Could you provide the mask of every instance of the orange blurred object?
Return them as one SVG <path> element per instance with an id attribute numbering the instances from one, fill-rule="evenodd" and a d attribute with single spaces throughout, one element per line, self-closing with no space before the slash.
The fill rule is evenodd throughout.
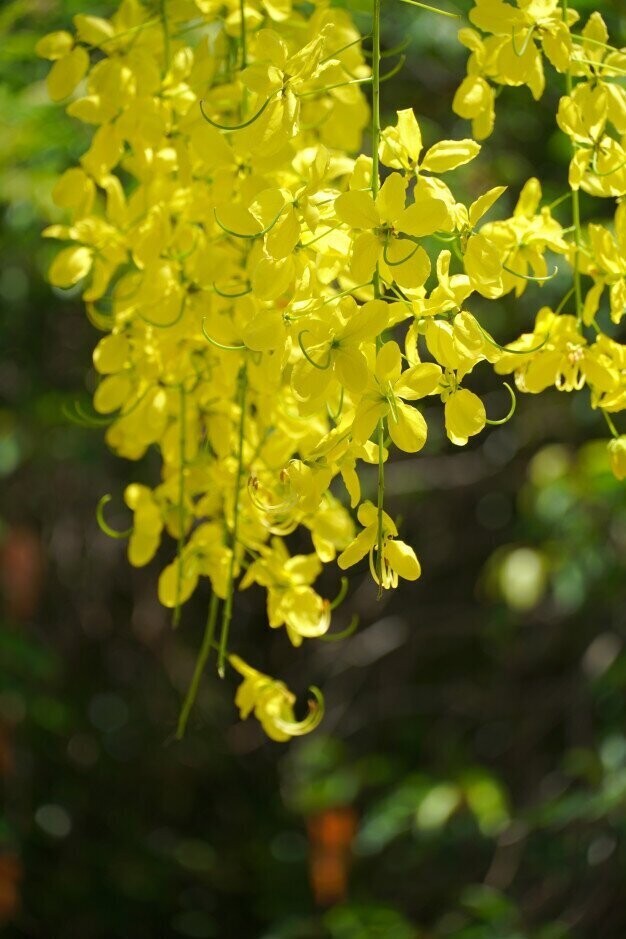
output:
<path id="1" fill-rule="evenodd" d="M 32 618 L 38 609 L 43 585 L 45 562 L 44 555 L 40 539 L 34 530 L 25 526 L 14 526 L 7 531 L 0 549 L 0 587 L 4 601 L 5 612 L 9 618 L 20 621 L 27 621 Z"/>
<path id="2" fill-rule="evenodd" d="M 14 759 L 11 735 L 8 727 L 0 722 L 0 777 L 6 776 L 14 769 Z"/>
<path id="3" fill-rule="evenodd" d="M 351 807 L 342 807 L 324 811 L 308 818 L 307 824 L 310 846 L 310 872 L 311 884 L 315 900 L 319 906 L 329 907 L 346 899 L 348 888 L 348 878 L 351 856 L 351 847 L 357 828 L 357 812 Z"/>
<path id="4" fill-rule="evenodd" d="M 22 867 L 18 857 L 11 854 L 0 855 L 0 924 L 5 923 L 15 915 L 20 906 L 19 885 L 22 875 Z"/>

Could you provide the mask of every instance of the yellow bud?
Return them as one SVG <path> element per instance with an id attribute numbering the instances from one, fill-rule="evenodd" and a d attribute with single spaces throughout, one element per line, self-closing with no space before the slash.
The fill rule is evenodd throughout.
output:
<path id="1" fill-rule="evenodd" d="M 47 87 L 50 98 L 54 101 L 60 101 L 67 97 L 73 92 L 88 70 L 90 62 L 88 53 L 81 47 L 75 47 L 67 55 L 57 58 L 47 78 Z"/>
<path id="2" fill-rule="evenodd" d="M 57 31 L 46 35 L 39 40 L 35 47 L 36 54 L 42 58 L 54 61 L 65 57 L 72 49 L 74 45 L 74 40 L 71 34 L 66 31 Z"/>
<path id="3" fill-rule="evenodd" d="M 67 248 L 61 251 L 54 260 L 49 270 L 48 277 L 51 283 L 55 286 L 65 288 L 71 287 L 87 275 L 91 269 L 93 257 L 92 249 L 84 246 Z"/>
<path id="4" fill-rule="evenodd" d="M 607 447 L 608 451 L 611 469 L 616 479 L 623 481 L 626 477 L 626 435 L 622 435 L 617 438 L 610 440 Z"/>
<path id="5" fill-rule="evenodd" d="M 79 39 L 88 44 L 94 46 L 101 46 L 108 40 L 115 35 L 115 30 L 112 24 L 105 19 L 94 16 L 82 14 L 74 15 L 74 21 Z"/>

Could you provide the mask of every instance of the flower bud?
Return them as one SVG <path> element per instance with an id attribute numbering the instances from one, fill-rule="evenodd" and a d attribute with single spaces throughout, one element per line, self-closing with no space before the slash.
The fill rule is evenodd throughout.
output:
<path id="1" fill-rule="evenodd" d="M 626 478 L 626 435 L 622 435 L 609 441 L 608 446 L 608 450 L 611 469 L 615 477 L 620 481 Z"/>

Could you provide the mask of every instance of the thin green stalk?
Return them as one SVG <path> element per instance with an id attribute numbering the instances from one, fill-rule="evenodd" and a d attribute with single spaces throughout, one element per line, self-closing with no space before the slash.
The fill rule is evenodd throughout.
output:
<path id="1" fill-rule="evenodd" d="M 247 36 L 245 16 L 245 0 L 240 0 L 239 6 L 240 10 L 241 26 L 240 34 L 241 50 L 241 70 L 245 69 L 247 66 Z"/>
<path id="2" fill-rule="evenodd" d="M 374 0 L 372 32 L 372 121 L 371 125 L 372 147 L 372 167 L 371 188 L 372 198 L 376 198 L 379 191 L 379 159 L 380 129 L 380 63 L 381 59 L 380 30 L 381 0 Z M 376 567 L 379 583 L 378 596 L 382 596 L 382 572 L 384 531 L 383 526 L 384 492 L 384 440 L 385 436 L 384 417 L 378 421 L 377 433 L 378 441 L 378 481 L 377 504 L 377 548 Z M 373 277 L 374 297 L 379 300 L 381 294 L 379 268 L 377 262 Z M 383 344 L 380 335 L 376 340 L 377 350 Z"/>
<path id="3" fill-rule="evenodd" d="M 574 258 L 574 287 L 576 306 L 576 312 L 579 323 L 581 323 L 583 318 L 583 304 L 580 269 L 579 262 L 579 254 L 582 237 L 581 232 L 580 209 L 579 191 L 574 189 L 572 197 L 572 213 L 576 250 Z"/>
<path id="4" fill-rule="evenodd" d="M 243 70 L 247 67 L 247 32 L 245 16 L 245 0 L 239 0 L 240 17 L 241 21 L 240 33 L 241 55 L 240 69 Z M 240 109 L 241 120 L 243 121 L 247 112 L 248 96 L 247 88 L 244 87 L 242 97 Z"/>
<path id="5" fill-rule="evenodd" d="M 383 516 L 385 483 L 384 470 L 384 439 L 385 435 L 384 424 L 384 420 L 380 419 L 378 425 L 378 477 L 377 508 L 378 512 L 377 519 L 377 548 L 376 569 L 379 581 L 378 594 L 380 600 L 383 590 L 383 555 L 384 535 Z"/>
<path id="6" fill-rule="evenodd" d="M 160 0 L 160 18 L 162 23 L 164 47 L 164 73 L 168 73 L 170 62 L 170 41 L 168 20 L 166 6 L 167 0 Z"/>
<path id="7" fill-rule="evenodd" d="M 574 232 L 574 241 L 576 248 L 574 259 L 573 272 L 576 313 L 579 324 L 583 322 L 583 304 L 579 257 L 579 253 L 582 241 L 580 211 L 580 199 L 578 190 L 572 190 L 572 217 Z M 569 67 L 565 74 L 567 96 L 571 96 L 573 87 L 571 72 Z M 567 22 L 568 6 L 568 0 L 562 0 L 563 18 Z M 575 153 L 576 149 L 574 142 L 571 147 Z"/>
<path id="8" fill-rule="evenodd" d="M 371 126 L 372 138 L 372 173 L 371 186 L 372 196 L 376 198 L 379 188 L 379 157 L 378 153 L 380 140 L 380 63 L 381 59 L 380 38 L 380 22 L 381 0 L 374 0 L 372 36 L 373 47 L 372 52 L 372 122 Z"/>
<path id="9" fill-rule="evenodd" d="M 556 315 L 560 314 L 574 293 L 574 287 L 572 287 L 564 296 L 557 307 L 554 311 Z"/>
<path id="10" fill-rule="evenodd" d="M 179 423 L 180 427 L 179 440 L 179 458 L 180 462 L 178 496 L 178 516 L 179 532 L 177 548 L 177 575 L 175 605 L 173 616 L 173 624 L 175 628 L 179 625 L 181 616 L 181 602 L 183 567 L 183 553 L 185 537 L 185 510 L 184 499 L 186 452 L 186 395 L 184 384 L 179 385 L 180 397 Z"/>
<path id="11" fill-rule="evenodd" d="M 214 592 L 211 597 L 203 639 L 195 666 L 194 671 L 179 717 L 176 733 L 176 737 L 179 741 L 184 736 L 189 717 L 195 703 L 201 679 L 211 650 L 214 646 L 214 638 L 220 599 Z"/>
<path id="12" fill-rule="evenodd" d="M 613 421 L 605 409 L 601 409 L 604 417 L 611 433 L 614 438 L 618 438 L 620 435 Z"/>
<path id="13" fill-rule="evenodd" d="M 245 434 L 247 388 L 247 369 L 244 363 L 240 369 L 238 377 L 240 414 L 239 423 L 237 465 L 234 488 L 233 521 L 232 535 L 230 540 L 231 554 L 226 595 L 222 615 L 218 657 L 218 673 L 223 679 L 225 672 L 225 665 L 228 637 L 232 615 L 236 558 L 238 539 L 240 507 L 240 487 L 243 470 L 243 465 Z"/>

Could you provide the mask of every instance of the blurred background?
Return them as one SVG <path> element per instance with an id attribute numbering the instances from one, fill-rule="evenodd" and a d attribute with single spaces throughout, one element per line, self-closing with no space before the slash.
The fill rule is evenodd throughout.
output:
<path id="1" fill-rule="evenodd" d="M 235 624 L 243 653 L 302 693 L 314 681 L 327 695 L 327 717 L 317 733 L 284 746 L 266 741 L 255 721 L 240 722 L 232 702 L 233 683 L 206 679 L 184 743 L 171 742 L 177 714 L 200 642 L 206 597 L 188 603 L 177 633 L 155 597 L 160 558 L 143 571 L 129 568 L 123 542 L 109 540 L 97 527 L 94 510 L 101 493 L 119 494 L 130 479 L 155 480 L 159 465 L 150 454 L 139 466 L 114 458 L 104 447 L 101 432 L 69 424 L 63 408 L 88 400 L 96 379 L 89 363 L 97 335 L 84 316 L 79 296 L 48 287 L 44 275 L 56 248 L 41 241 L 40 231 L 55 214 L 49 195 L 54 177 L 86 150 L 85 128 L 48 103 L 43 82 L 48 65 L 33 56 L 36 39 L 87 8 L 82 0 L 5 0 L 0 9 L 0 300 L 2 311 L 0 362 L 0 775 L 4 788 L 0 826 L 0 926 L 7 937 L 253 939 L 624 939 L 626 928 L 626 489 L 610 476 L 605 452 L 606 428 L 586 397 L 553 392 L 520 398 L 514 419 L 458 450 L 447 443 L 435 412 L 425 453 L 396 461 L 387 471 L 389 504 L 422 561 L 424 576 L 377 601 L 368 574 L 356 575 L 334 629 L 360 614 L 359 631 L 341 644 L 311 644 L 294 656 L 284 633 L 268 636 L 261 591 L 237 597 Z M 470 170 L 449 177 L 461 199 L 506 182 L 509 212 L 526 177 L 540 175 L 548 202 L 563 193 L 570 153 L 554 122 L 559 78 L 537 105 L 525 89 L 501 92 L 496 132 Z M 386 121 L 404 106 L 417 109 L 428 145 L 440 136 L 464 137 L 469 129 L 449 109 L 467 57 L 455 38 L 458 23 L 389 0 L 384 6 L 384 44 L 411 39 L 406 68 L 382 89 Z M 556 303 L 568 289 L 565 274 L 513 301 L 470 304 L 502 343 L 517 336 L 544 303 Z M 491 416 L 507 413 L 509 397 L 491 374 L 478 368 L 475 378 Z M 616 40 L 625 43 L 626 15 L 621 0 L 599 4 Z M 368 32 L 368 0 L 350 5 L 363 32 Z M 586 219 L 613 206 L 583 201 Z M 107 15 L 112 5 L 93 0 L 86 11 Z M 577 0 L 571 4 L 585 16 L 598 3 Z"/>

